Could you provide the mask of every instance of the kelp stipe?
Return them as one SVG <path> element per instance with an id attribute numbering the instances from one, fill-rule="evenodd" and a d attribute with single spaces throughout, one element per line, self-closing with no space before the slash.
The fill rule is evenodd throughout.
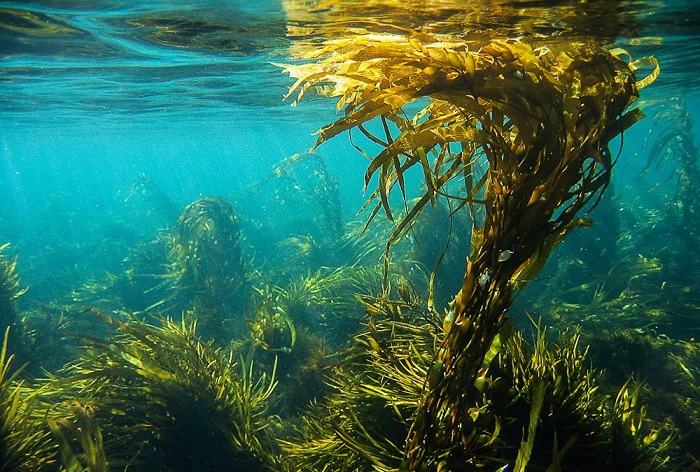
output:
<path id="1" fill-rule="evenodd" d="M 395 219 L 387 195 L 397 186 L 405 196 L 404 173 L 413 166 L 422 170 L 427 190 L 398 223 L 387 244 L 387 249 L 409 228 L 416 213 L 447 191 L 446 184 L 459 177 L 465 180 L 461 205 L 468 206 L 472 215 L 472 247 L 460 292 L 456 296 L 455 322 L 434 358 L 445 372 L 438 383 L 427 392 L 414 419 L 405 450 L 405 466 L 412 470 L 436 470 L 463 462 L 471 455 L 472 424 L 466 420 L 475 400 L 464 393 L 462 386 L 473 384 L 515 292 L 535 276 L 551 251 L 581 221 L 579 213 L 594 207 L 608 183 L 614 159 L 607 144 L 642 116 L 638 110 L 624 112 L 637 99 L 638 88 L 649 84 L 659 72 L 654 60 L 628 64 L 592 42 L 533 46 L 516 40 L 497 40 L 481 45 L 421 34 L 405 37 L 394 35 L 355 36 L 333 41 L 303 55 L 317 62 L 284 67 L 296 81 L 289 93 L 298 92 L 296 102 L 315 85 L 331 83 L 329 95 L 339 97 L 338 108 L 344 108 L 345 116 L 320 130 L 316 146 L 344 131 L 357 129 L 382 150 L 373 157 L 364 178 L 367 185 L 377 175 L 377 187 L 370 199 L 375 202 L 370 220 L 382 209 L 389 219 Z M 632 71 L 640 64 L 656 66 L 648 78 L 637 81 Z M 371 133 L 365 125 L 376 118 L 380 123 L 380 134 Z M 420 110 L 409 116 L 406 106 L 418 102 Z M 416 101 L 427 97 L 428 105 Z"/>

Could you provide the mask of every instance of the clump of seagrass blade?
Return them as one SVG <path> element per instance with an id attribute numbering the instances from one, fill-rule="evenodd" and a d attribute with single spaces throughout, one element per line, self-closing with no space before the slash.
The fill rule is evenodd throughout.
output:
<path id="1" fill-rule="evenodd" d="M 644 80 L 637 80 L 633 71 L 642 66 L 657 65 L 653 59 L 631 64 L 592 42 L 557 44 L 538 47 L 515 40 L 496 40 L 480 44 L 421 34 L 406 37 L 394 35 L 365 35 L 331 41 L 304 56 L 317 61 L 285 68 L 297 80 L 289 94 L 298 93 L 295 103 L 313 86 L 335 97 L 346 115 L 320 130 L 317 146 L 344 131 L 357 130 L 381 150 L 372 157 L 364 179 L 367 185 L 376 176 L 377 186 L 367 203 L 374 203 L 370 220 L 382 209 L 390 220 L 394 219 L 388 196 L 397 186 L 406 200 L 405 174 L 414 167 L 421 170 L 426 190 L 399 221 L 387 244 L 387 251 L 410 227 L 412 219 L 427 205 L 441 196 L 458 199 L 472 215 L 472 244 L 462 287 L 455 300 L 454 319 L 434 358 L 441 371 L 436 384 L 426 385 L 425 396 L 415 414 L 404 452 L 404 466 L 411 470 L 439 470 L 459 468 L 471 455 L 473 426 L 468 413 L 477 399 L 464 393 L 464 386 L 474 384 L 485 355 L 497 334 L 515 290 L 523 287 L 542 267 L 549 253 L 580 221 L 580 213 L 593 207 L 608 183 L 614 159 L 608 148 L 609 142 L 641 117 L 639 110 L 625 111 L 637 98 L 638 89 L 651 83 L 658 73 L 658 65 Z M 464 181 L 461 190 L 453 188 L 457 179 Z"/>
<path id="2" fill-rule="evenodd" d="M 0 245 L 0 329 L 4 330 L 9 326 L 16 324 L 18 319 L 17 299 L 25 293 L 27 289 L 22 287 L 16 268 L 17 262 L 17 257 L 8 257 L 7 253 L 10 243 Z"/>
<path id="3" fill-rule="evenodd" d="M 245 269 L 240 246 L 240 233 L 237 214 L 232 204 L 225 199 L 217 197 L 207 197 L 198 200 L 187 206 L 178 219 L 169 238 L 169 274 L 167 278 L 171 283 L 177 307 L 188 312 L 186 317 L 190 318 L 191 312 L 195 312 L 200 325 L 200 333 L 205 339 L 222 337 L 235 316 L 246 297 L 246 289 Z"/>
<path id="4" fill-rule="evenodd" d="M 36 421 L 34 417 L 34 410 L 38 409 L 37 392 L 25 386 L 23 382 L 17 378 L 18 370 L 11 374 L 11 366 L 14 356 L 8 353 L 9 328 L 4 331 L 3 341 L 0 347 L 0 472 L 22 472 L 52 470 L 56 462 L 53 456 L 55 447 L 43 428 L 40 421 Z M 36 416 L 42 418 L 43 411 Z"/>
<path id="5" fill-rule="evenodd" d="M 275 418 L 267 412 L 275 385 L 274 373 L 253 378 L 253 363 L 224 353 L 198 338 L 194 324 L 163 319 L 157 325 L 135 319 L 123 322 L 93 310 L 98 317 L 118 328 L 119 334 L 108 340 L 82 335 L 86 348 L 79 362 L 69 368 L 66 377 L 49 386 L 58 407 L 49 422 L 59 441 L 64 460 L 73 461 L 72 457 L 92 457 L 89 462 L 103 463 L 108 457 L 110 467 L 133 470 L 155 470 L 163 465 L 169 470 L 221 470 L 240 467 L 250 471 L 267 470 L 279 466 L 277 452 L 268 437 L 269 429 Z M 81 402 L 66 401 L 66 397 Z"/>

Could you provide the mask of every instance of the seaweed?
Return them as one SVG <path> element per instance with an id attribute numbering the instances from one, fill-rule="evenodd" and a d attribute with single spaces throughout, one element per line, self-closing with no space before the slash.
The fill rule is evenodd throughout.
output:
<path id="1" fill-rule="evenodd" d="M 10 258 L 6 257 L 6 252 L 11 245 L 7 243 L 0 246 L 0 327 L 5 330 L 8 326 L 12 326 L 18 321 L 19 313 L 16 301 L 27 291 L 27 288 L 23 288 L 16 269 L 17 263 L 17 256 Z"/>
<path id="2" fill-rule="evenodd" d="M 51 384 L 53 398 L 61 399 L 64 416 L 59 412 L 52 414 L 53 430 L 72 436 L 86 453 L 99 458 L 92 452 L 103 448 L 105 456 L 111 466 L 142 470 L 206 470 L 244 466 L 252 470 L 266 470 L 277 466 L 279 459 L 268 434 L 276 418 L 268 414 L 269 400 L 276 386 L 275 373 L 254 378 L 252 361 L 224 354 L 210 344 L 199 341 L 195 329 L 196 323 L 176 323 L 168 318 L 155 325 L 134 319 L 124 322 L 92 310 L 99 318 L 117 327 L 121 334 L 108 340 L 81 334 L 86 349 L 81 353 L 80 361 L 69 366 L 65 377 Z M 100 434 L 94 425 L 89 439 L 80 435 L 88 434 L 83 427 L 75 428 L 82 421 L 95 422 L 102 429 Z M 69 402 L 70 411 L 65 411 L 65 398 L 77 400 L 82 406 Z M 65 455 L 67 441 L 62 441 Z"/>
<path id="3" fill-rule="evenodd" d="M 54 457 L 55 448 L 43 426 L 41 421 L 36 421 L 35 410 L 40 406 L 37 395 L 38 391 L 33 391 L 25 386 L 23 381 L 17 379 L 21 370 L 10 373 L 14 356 L 8 353 L 8 343 L 10 328 L 6 328 L 0 352 L 0 471 L 7 472 L 22 472 L 54 470 L 56 461 Z"/>
<path id="4" fill-rule="evenodd" d="M 176 306 L 186 313 L 194 314 L 199 323 L 200 333 L 206 339 L 216 339 L 223 344 L 229 340 L 220 338 L 231 333 L 242 323 L 243 307 L 247 297 L 247 284 L 245 266 L 240 245 L 240 233 L 237 214 L 231 203 L 223 198 L 208 197 L 196 201 L 186 207 L 171 232 L 169 239 L 169 272 L 164 280 L 172 290 L 171 296 Z"/>
<path id="5" fill-rule="evenodd" d="M 376 187 L 367 203 L 372 206 L 369 222 L 382 210 L 388 219 L 395 220 L 388 194 L 397 187 L 405 200 L 405 176 L 411 168 L 421 171 L 425 186 L 423 194 L 398 222 L 386 245 L 387 260 L 390 247 L 409 230 L 415 216 L 440 195 L 457 198 L 458 208 L 467 207 L 472 217 L 471 249 L 452 325 L 435 356 L 445 374 L 419 405 L 404 449 L 407 468 L 433 470 L 469 459 L 473 424 L 465 420 L 476 399 L 464 394 L 463 385 L 472 385 L 516 291 L 532 279 L 542 267 L 552 249 L 560 243 L 575 226 L 589 224 L 580 214 L 593 208 L 607 186 L 615 159 L 608 148 L 609 141 L 642 117 L 638 109 L 624 113 L 637 97 L 638 89 L 653 81 L 659 70 L 654 58 L 625 64 L 623 51 L 608 51 L 591 42 L 534 46 L 518 40 L 495 40 L 483 45 L 420 33 L 411 35 L 358 35 L 327 42 L 320 48 L 302 51 L 303 58 L 316 60 L 298 65 L 286 65 L 284 70 L 297 79 L 289 94 L 297 93 L 295 104 L 315 85 L 330 84 L 330 95 L 339 97 L 338 106 L 346 115 L 321 129 L 316 146 L 343 132 L 357 130 L 381 150 L 372 159 L 365 174 L 366 187 L 376 178 Z M 465 181 L 461 195 L 448 194 L 446 185 L 457 178 Z M 655 66 L 646 79 L 637 80 L 633 73 L 638 67 Z M 378 132 L 370 132 L 369 121 L 379 121 Z"/>
<path id="6" fill-rule="evenodd" d="M 678 438 L 675 429 L 649 420 L 640 399 L 641 383 L 626 383 L 610 396 L 600 388 L 599 374 L 590 368 L 587 349 L 580 348 L 580 332 L 561 333 L 558 343 L 549 342 L 546 330 L 537 325 L 534 342 L 530 344 L 506 322 L 499 330 L 479 367 L 475 383 L 461 386 L 463 393 L 475 399 L 463 420 L 470 423 L 470 455 L 466 458 L 444 454 L 442 467 L 448 470 L 673 470 L 674 464 L 669 458 Z M 299 470 L 370 470 L 384 471 L 411 470 L 402 450 L 418 407 L 441 383 L 446 375 L 444 364 L 435 355 L 451 326 L 441 323 L 437 316 L 426 311 L 425 302 L 382 297 L 362 297 L 366 312 L 363 329 L 352 338 L 352 344 L 339 355 L 345 361 L 332 368 L 328 381 L 333 390 L 325 400 L 302 417 L 291 437 L 281 441 L 293 467 Z"/>

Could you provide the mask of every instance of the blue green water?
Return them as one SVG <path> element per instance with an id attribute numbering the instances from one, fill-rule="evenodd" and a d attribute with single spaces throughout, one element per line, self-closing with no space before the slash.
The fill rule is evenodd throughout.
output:
<path id="1" fill-rule="evenodd" d="M 293 108 L 282 99 L 292 81 L 273 63 L 286 61 L 295 38 L 288 35 L 289 26 L 300 24 L 279 2 L 201 2 L 184 9 L 178 2 L 139 2 L 137 6 L 115 2 L 71 2 L 0 3 L 6 23 L 0 30 L 1 81 L 0 137 L 2 144 L 0 199 L 0 230 L 4 240 L 12 242 L 25 260 L 36 259 L 31 266 L 45 268 L 40 256 L 47 239 L 64 238 L 70 244 L 80 244 L 82 238 L 109 237 L 109 222 L 119 221 L 126 226 L 152 225 L 134 220 L 121 193 L 135 177 L 145 174 L 181 208 L 202 196 L 219 195 L 234 200 L 281 159 L 307 150 L 314 144 L 313 132 L 337 117 L 331 100 L 312 100 Z M 635 36 L 617 38 L 614 44 L 627 48 L 634 56 L 656 55 L 663 71 L 657 82 L 642 93 L 642 100 L 651 103 L 682 95 L 691 114 L 698 108 L 697 40 L 698 8 L 695 2 L 662 4 L 658 2 L 621 2 L 621 16 L 634 23 Z M 325 158 L 331 174 L 339 180 L 343 212 L 352 219 L 363 203 L 362 180 L 365 161 L 343 135 L 317 150 Z M 615 187 L 635 192 L 627 187 L 646 157 L 639 145 L 653 123 L 642 122 L 628 132 L 614 181 Z M 397 14 L 396 23 L 411 21 L 388 7 L 377 18 Z M 653 181 L 638 189 L 653 188 Z M 174 31 L 158 37 L 158 32 Z"/>

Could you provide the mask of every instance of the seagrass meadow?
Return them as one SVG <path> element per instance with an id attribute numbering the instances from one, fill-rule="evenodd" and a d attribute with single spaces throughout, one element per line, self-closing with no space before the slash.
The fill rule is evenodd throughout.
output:
<path id="1" fill-rule="evenodd" d="M 0 188 L 0 471 L 262 471 L 443 472 L 700 471 L 700 273 L 697 268 L 700 173 L 696 142 L 700 89 L 694 68 L 700 11 L 692 2 L 634 1 L 504 1 L 286 0 L 255 3 L 198 0 L 186 6 L 166 0 L 127 5 L 103 0 L 92 2 L 0 3 L 0 51 L 3 57 Z"/>

